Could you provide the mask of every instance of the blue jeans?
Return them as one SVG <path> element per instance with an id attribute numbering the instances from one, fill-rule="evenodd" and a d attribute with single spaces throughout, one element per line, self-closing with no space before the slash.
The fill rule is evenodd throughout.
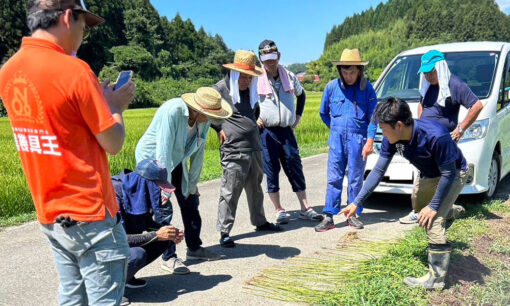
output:
<path id="1" fill-rule="evenodd" d="M 117 217 L 110 217 L 107 211 L 105 220 L 92 222 L 81 222 L 68 228 L 64 228 L 59 224 L 41 225 L 41 230 L 47 237 L 53 252 L 56 268 L 60 279 L 59 292 L 59 305 L 118 305 L 122 299 L 126 279 L 127 259 L 130 253 L 125 232 L 121 224 L 117 222 Z"/>
<path id="2" fill-rule="evenodd" d="M 341 196 L 343 185 L 343 180 L 346 173 L 346 168 L 348 168 L 348 204 L 352 203 L 362 188 L 364 176 L 364 172 L 366 163 L 362 157 L 362 149 L 366 142 L 365 137 L 360 134 L 348 132 L 344 130 L 332 127 L 330 131 L 329 144 L 330 147 L 328 157 L 327 182 L 326 201 L 323 213 L 335 215 L 339 213 L 341 204 Z M 357 214 L 361 214 L 363 208 L 360 204 L 356 212 Z"/>
<path id="3" fill-rule="evenodd" d="M 305 180 L 297 142 L 294 133 L 290 127 L 270 127 L 262 129 L 260 133 L 264 165 L 264 171 L 266 175 L 267 189 L 268 193 L 274 193 L 279 191 L 279 172 L 282 167 L 291 185 L 294 192 L 304 191 L 306 188 Z"/>

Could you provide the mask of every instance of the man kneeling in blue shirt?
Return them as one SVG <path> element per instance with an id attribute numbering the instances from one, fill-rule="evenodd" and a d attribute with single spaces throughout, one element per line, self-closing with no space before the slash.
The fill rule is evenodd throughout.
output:
<path id="1" fill-rule="evenodd" d="M 448 267 L 451 249 L 451 244 L 446 240 L 445 227 L 445 221 L 467 178 L 466 161 L 447 129 L 439 123 L 429 120 L 413 120 L 411 112 L 407 103 L 400 99 L 390 97 L 382 101 L 377 106 L 372 120 L 377 121 L 383 132 L 384 137 L 379 158 L 376 165 L 367 178 L 360 192 L 354 201 L 339 213 L 349 217 L 355 214 L 357 207 L 362 204 L 380 182 L 393 156 L 397 152 L 410 161 L 421 172 L 420 183 L 420 189 L 417 193 L 418 200 L 413 203 L 416 207 L 412 208 L 419 213 L 418 223 L 426 230 L 429 242 L 428 254 L 429 272 L 421 278 L 406 277 L 403 282 L 410 287 L 419 286 L 429 289 L 442 289 Z"/>

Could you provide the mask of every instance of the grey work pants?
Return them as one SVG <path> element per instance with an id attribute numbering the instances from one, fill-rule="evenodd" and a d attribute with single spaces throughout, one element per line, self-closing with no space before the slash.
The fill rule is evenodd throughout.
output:
<path id="1" fill-rule="evenodd" d="M 263 192 L 261 187 L 261 183 L 263 178 L 263 167 L 261 154 L 260 150 L 250 152 L 221 152 L 222 179 L 218 211 L 218 215 L 217 230 L 223 233 L 229 234 L 233 226 L 239 198 L 244 187 L 246 194 L 251 222 L 255 226 L 260 226 L 267 222 L 264 212 L 263 201 Z"/>
<path id="2" fill-rule="evenodd" d="M 430 245 L 431 244 L 445 244 L 447 240 L 445 230 L 445 222 L 449 213 L 459 194 L 462 190 L 466 182 L 469 173 L 465 170 L 458 170 L 454 182 L 440 206 L 431 228 L 426 230 Z M 415 180 L 413 192 L 411 198 L 414 211 L 418 213 L 429 204 L 435 194 L 441 177 L 429 178 L 422 177 Z"/>

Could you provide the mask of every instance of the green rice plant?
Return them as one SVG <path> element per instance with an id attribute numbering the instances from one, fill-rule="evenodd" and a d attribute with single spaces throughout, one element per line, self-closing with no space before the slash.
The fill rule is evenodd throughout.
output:
<path id="1" fill-rule="evenodd" d="M 321 250 L 315 257 L 296 257 L 289 260 L 283 265 L 264 270 L 247 283 L 246 289 L 250 293 L 287 302 L 303 302 L 308 304 L 345 305 L 375 304 L 379 305 L 390 304 L 425 304 L 424 292 L 419 290 L 411 290 L 402 283 L 402 278 L 410 274 L 421 274 L 425 269 L 420 259 L 426 247 L 426 241 L 422 230 L 417 229 L 408 234 L 404 239 L 395 241 L 375 238 L 371 240 L 362 239 L 349 242 L 341 242 L 334 248 Z"/>
<path id="2" fill-rule="evenodd" d="M 336 248 L 323 250 L 317 257 L 297 257 L 290 259 L 281 265 L 264 270 L 246 283 L 246 289 L 249 293 L 287 302 L 299 302 L 309 304 L 336 305 L 424 305 L 429 304 L 429 297 L 425 290 L 418 288 L 409 288 L 402 282 L 405 276 L 421 276 L 427 272 L 426 248 L 428 243 L 425 231 L 417 226 L 398 241 L 376 240 L 369 241 L 355 240 L 350 243 L 340 243 Z M 507 204 L 496 201 L 478 205 L 468 205 L 466 217 L 455 222 L 447 233 L 448 239 L 453 242 L 454 249 L 452 257 L 452 263 L 462 254 L 462 250 L 468 248 L 473 239 L 489 232 L 485 219 L 490 218 L 493 212 L 506 211 Z M 489 294 L 485 293 L 480 286 L 474 286 L 475 301 L 469 301 L 470 304 L 486 304 L 491 295 L 499 294 L 496 305 L 508 305 L 510 282 L 507 268 L 497 268 L 498 274 L 487 287 Z M 507 250 L 499 246 L 508 246 L 508 240 L 502 239 L 498 243 L 497 251 Z"/>
<path id="3" fill-rule="evenodd" d="M 7 118 L 0 118 L 0 143 L 2 150 L 0 157 L 2 164 L 0 171 L 0 186 L 8 186 L 0 190 L 0 227 L 8 223 L 12 224 L 10 217 L 29 214 L 33 212 L 34 208 L 22 169 L 19 157 L 14 144 L 11 127 Z M 309 93 L 301 123 L 295 131 L 297 140 L 301 148 L 301 156 L 303 157 L 327 151 L 327 142 L 329 131 L 319 118 L 318 111 L 320 104 L 321 93 Z M 135 109 L 127 110 L 124 114 L 124 119 L 126 131 L 126 137 L 122 151 L 118 155 L 108 157 L 111 175 L 117 175 L 123 168 L 134 169 L 136 165 L 134 154 L 136 144 L 149 125 L 156 111 L 156 107 L 148 109 Z M 213 179 L 221 176 L 221 170 L 219 150 L 219 143 L 215 132 L 212 129 L 207 138 L 203 169 L 201 177 L 202 181 Z"/>

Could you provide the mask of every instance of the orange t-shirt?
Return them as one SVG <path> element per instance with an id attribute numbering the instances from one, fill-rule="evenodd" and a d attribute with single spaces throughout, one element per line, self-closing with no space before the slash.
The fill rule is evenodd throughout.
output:
<path id="1" fill-rule="evenodd" d="M 68 216 L 78 221 L 99 221 L 105 219 L 105 207 L 112 217 L 119 211 L 111 181 L 106 153 L 96 140 L 95 135 L 107 130 L 116 123 L 110 111 L 97 78 L 88 65 L 80 59 L 67 55 L 61 47 L 49 41 L 25 36 L 20 50 L 0 69 L 0 95 L 6 108 L 14 135 L 15 144 L 17 148 L 37 212 L 38 220 L 44 224 L 54 223 L 55 218 L 61 215 Z"/>

